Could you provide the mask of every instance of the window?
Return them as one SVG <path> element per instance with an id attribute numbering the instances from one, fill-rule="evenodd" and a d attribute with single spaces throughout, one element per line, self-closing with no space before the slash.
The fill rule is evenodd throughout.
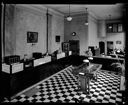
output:
<path id="1" fill-rule="evenodd" d="M 108 33 L 112 33 L 123 32 L 123 27 L 122 23 L 108 23 L 106 24 L 107 32 Z"/>

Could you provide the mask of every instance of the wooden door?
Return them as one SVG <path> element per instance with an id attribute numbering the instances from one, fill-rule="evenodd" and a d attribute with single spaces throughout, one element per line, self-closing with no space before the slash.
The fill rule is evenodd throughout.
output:
<path id="1" fill-rule="evenodd" d="M 72 50 L 72 55 L 79 55 L 79 40 L 69 40 L 70 50 L 71 52 Z"/>

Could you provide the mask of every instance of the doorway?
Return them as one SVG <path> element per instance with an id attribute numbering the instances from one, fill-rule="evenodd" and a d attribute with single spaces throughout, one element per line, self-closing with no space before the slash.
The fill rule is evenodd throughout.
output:
<path id="1" fill-rule="evenodd" d="M 79 55 L 79 40 L 69 40 L 70 50 L 71 52 L 72 50 L 72 55 Z"/>
<path id="2" fill-rule="evenodd" d="M 114 41 L 107 41 L 107 55 L 108 55 L 112 53 L 114 47 L 113 42 Z"/>
<path id="3" fill-rule="evenodd" d="M 102 41 L 99 42 L 100 54 L 105 53 L 105 43 Z"/>

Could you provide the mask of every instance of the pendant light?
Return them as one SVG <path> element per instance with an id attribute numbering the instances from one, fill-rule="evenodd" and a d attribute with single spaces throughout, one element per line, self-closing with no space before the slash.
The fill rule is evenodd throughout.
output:
<path id="1" fill-rule="evenodd" d="M 88 22 L 88 12 L 86 7 L 85 19 L 85 25 L 86 25 L 90 24 Z"/>
<path id="2" fill-rule="evenodd" d="M 72 17 L 70 15 L 70 4 L 69 6 L 69 14 L 66 19 L 68 20 L 66 21 L 71 21 L 72 19 Z"/>
<path id="3" fill-rule="evenodd" d="M 108 28 L 111 29 L 112 27 L 110 24 Z M 111 15 L 109 15 L 109 20 L 111 20 Z"/>

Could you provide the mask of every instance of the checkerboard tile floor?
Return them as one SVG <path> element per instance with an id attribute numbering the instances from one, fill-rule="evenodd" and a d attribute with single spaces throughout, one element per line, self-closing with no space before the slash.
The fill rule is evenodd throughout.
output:
<path id="1" fill-rule="evenodd" d="M 44 102 L 50 102 L 75 103 L 76 101 L 74 100 L 76 99 L 78 100 L 77 102 L 80 102 L 79 100 L 83 100 L 81 102 L 89 103 L 121 103 L 122 101 L 122 95 L 119 90 L 120 80 L 120 76 L 116 74 L 103 70 L 98 71 L 98 77 L 97 81 L 93 80 L 91 80 L 90 85 L 90 94 L 86 94 L 81 91 L 77 91 L 78 87 L 77 86 L 77 81 L 73 74 L 72 75 L 73 66 L 70 66 L 53 75 L 49 78 L 42 81 L 42 83 L 41 83 L 35 87 L 33 87 L 37 89 L 40 90 L 31 96 L 28 96 L 24 93 L 11 100 L 10 102 L 37 102 L 37 103 Z M 8 100 L 3 101 L 5 102 L 9 102 Z"/>

